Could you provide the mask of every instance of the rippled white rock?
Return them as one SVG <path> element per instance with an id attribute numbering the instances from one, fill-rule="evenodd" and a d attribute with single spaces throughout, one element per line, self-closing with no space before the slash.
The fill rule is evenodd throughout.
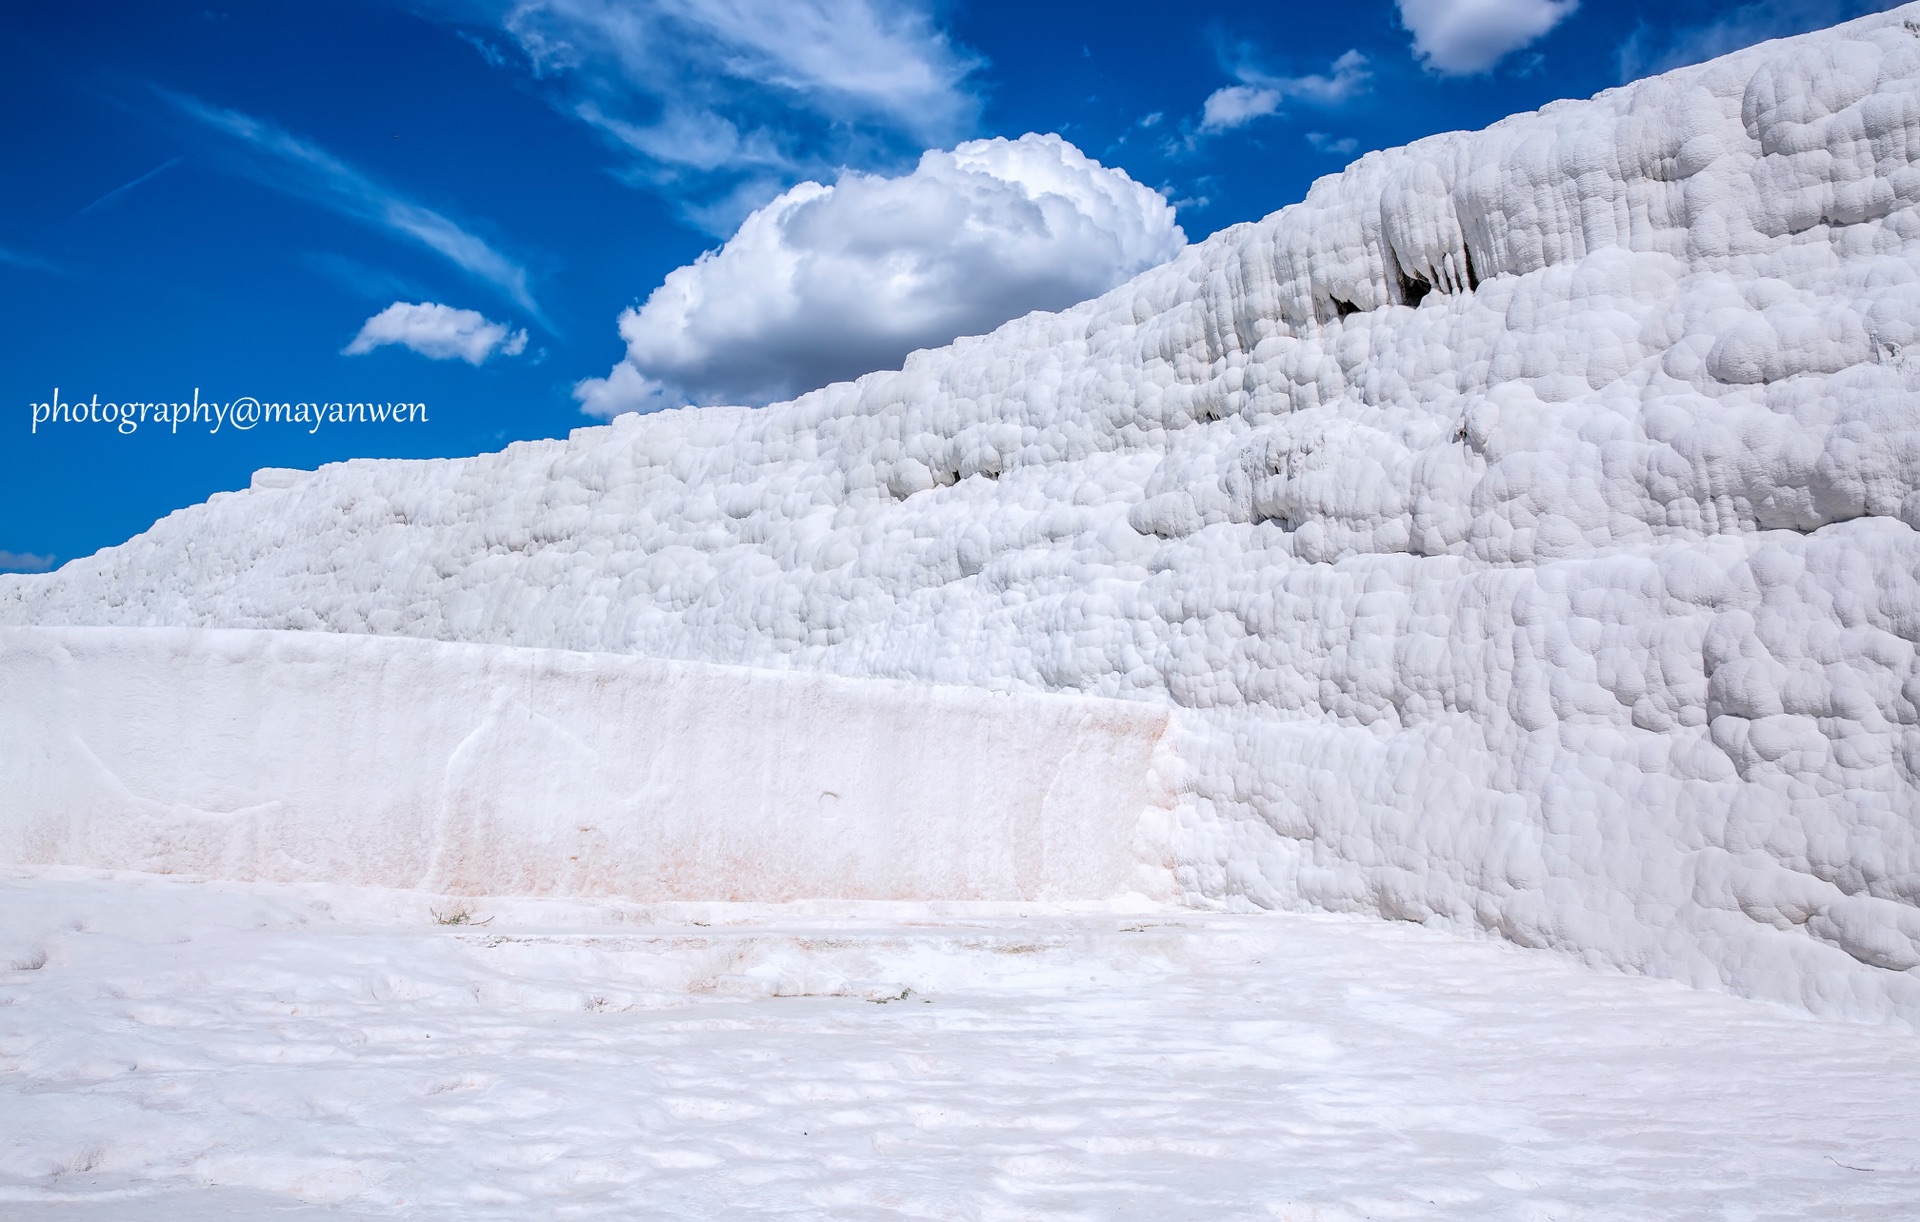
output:
<path id="1" fill-rule="evenodd" d="M 176 513 L 134 541 L 47 575 L 0 582 L 4 622 L 288 627 L 602 650 L 1150 700 L 1178 706 L 1186 761 L 1180 879 L 1195 901 L 1368 912 L 1487 931 L 1609 963 L 1865 1017 L 1920 1017 L 1920 669 L 1920 353 L 1920 7 L 1912 6 L 1495 124 L 1368 156 L 1274 217 L 1228 230 L 1100 299 L 909 358 L 906 366 L 770 408 L 669 412 L 462 461 L 350 462 Z"/>

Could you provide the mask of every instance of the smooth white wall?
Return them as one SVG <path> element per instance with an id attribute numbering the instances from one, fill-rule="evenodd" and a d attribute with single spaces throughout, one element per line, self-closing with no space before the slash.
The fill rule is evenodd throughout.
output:
<path id="1" fill-rule="evenodd" d="M 796 899 L 1069 900 L 1172 894 L 1167 784 L 1153 770 L 1168 713 L 1150 706 L 1076 697 L 1017 694 L 546 650 L 313 633 L 152 628 L 0 630 L 0 860 L 271 880 L 327 880 L 453 892 L 775 901 Z"/>

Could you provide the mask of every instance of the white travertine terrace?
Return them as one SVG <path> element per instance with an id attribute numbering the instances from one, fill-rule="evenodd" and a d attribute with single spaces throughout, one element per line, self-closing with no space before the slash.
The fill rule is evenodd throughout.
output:
<path id="1" fill-rule="evenodd" d="M 272 472 L 55 574 L 0 581 L 0 622 L 271 627 L 632 653 L 1009 689 L 1075 692 L 1173 705 L 1183 761 L 1177 877 L 1191 902 L 1364 912 L 1486 931 L 1583 958 L 1863 1018 L 1920 1019 L 1920 268 L 1920 6 L 1911 6 L 1498 123 L 1367 156 L 1276 215 L 1227 230 L 1099 299 L 910 357 L 905 366 L 768 408 L 671 411 L 460 461 L 355 461 L 308 473 Z"/>
<path id="2" fill-rule="evenodd" d="M 1164 709 L 1148 705 L 611 656 L 338 634 L 191 629 L 0 629 L 0 745 L 0 862 L 287 883 L 320 882 L 461 894 L 780 903 L 824 897 L 850 901 L 1119 902 L 1136 906 L 1172 899 Z"/>

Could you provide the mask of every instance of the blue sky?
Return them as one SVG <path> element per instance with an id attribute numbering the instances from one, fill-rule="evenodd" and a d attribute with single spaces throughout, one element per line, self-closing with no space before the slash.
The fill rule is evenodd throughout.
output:
<path id="1" fill-rule="evenodd" d="M 1661 69 L 1888 6 L 1875 0 L 1351 0 L 1347 3 L 1002 3 L 983 0 L 333 0 L 329 3 L 72 2 L 0 16 L 6 191 L 0 194 L 0 380 L 0 569 L 35 570 L 123 541 L 169 511 L 246 484 L 253 469 L 369 457 L 456 456 L 565 432 L 623 409 L 766 399 L 897 362 L 905 350 L 1093 294 L 1217 229 L 1276 210 L 1361 153 L 1596 91 Z M 34 404 L 192 401 L 427 403 L 424 423 L 168 424 L 34 421 Z"/>

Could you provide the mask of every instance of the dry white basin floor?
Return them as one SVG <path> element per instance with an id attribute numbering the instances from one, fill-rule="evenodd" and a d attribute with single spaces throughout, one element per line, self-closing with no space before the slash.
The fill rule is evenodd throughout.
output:
<path id="1" fill-rule="evenodd" d="M 550 901 L 465 902 L 469 925 L 450 902 L 402 893 L 17 871 L 0 881 L 0 1215 L 9 1219 L 396 1218 L 1632 1218 L 1908 1218 L 1920 1216 L 1920 1034 L 1813 1020 L 1773 1006 L 1585 969 L 1546 955 L 1405 926 L 1316 917 L 919 906 L 645 908 Z"/>

